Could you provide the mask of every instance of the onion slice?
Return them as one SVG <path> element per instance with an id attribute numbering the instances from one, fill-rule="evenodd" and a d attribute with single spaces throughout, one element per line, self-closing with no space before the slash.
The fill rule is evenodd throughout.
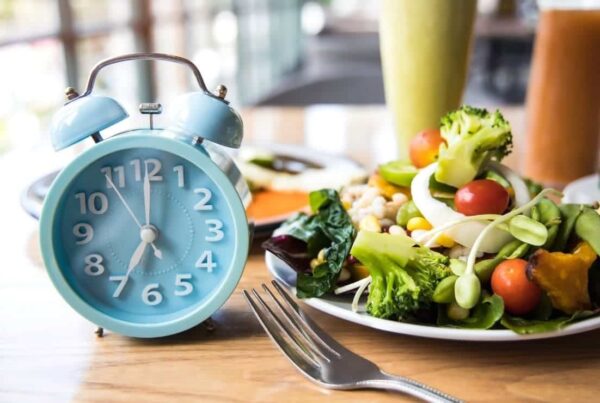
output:
<path id="1" fill-rule="evenodd" d="M 430 178 L 435 172 L 437 167 L 437 163 L 433 163 L 421 170 L 412 181 L 411 188 L 411 194 L 415 204 L 423 216 L 431 223 L 434 228 L 464 219 L 466 216 L 454 210 L 442 202 L 435 199 L 431 194 L 429 187 Z M 488 224 L 480 222 L 466 221 L 466 222 L 458 224 L 447 230 L 445 234 L 453 239 L 458 243 L 471 249 L 479 235 Z M 480 244 L 479 251 L 487 253 L 496 253 L 507 243 L 512 240 L 512 236 L 507 232 L 497 229 L 493 229 Z"/>
<path id="2" fill-rule="evenodd" d="M 520 176 L 514 171 L 508 167 L 498 162 L 494 161 L 489 161 L 486 166 L 490 169 L 497 172 L 509 182 L 514 192 L 515 208 L 518 208 L 528 203 L 531 199 L 529 191 L 526 184 Z"/>

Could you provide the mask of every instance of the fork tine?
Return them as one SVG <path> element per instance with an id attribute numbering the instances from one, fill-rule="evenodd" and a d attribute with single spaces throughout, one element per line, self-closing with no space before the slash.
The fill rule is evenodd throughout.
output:
<path id="1" fill-rule="evenodd" d="M 294 343 L 287 342 L 283 335 L 273 323 L 268 314 L 256 304 L 251 295 L 245 290 L 243 290 L 243 294 L 259 322 L 267 334 L 285 356 L 300 370 L 307 375 L 309 375 L 310 370 L 318 369 L 319 365 L 314 359 L 309 356 L 300 348 Z"/>
<path id="2" fill-rule="evenodd" d="M 313 342 L 300 332 L 293 327 L 297 332 L 294 332 L 287 326 L 280 319 L 255 289 L 252 289 L 252 294 L 254 295 L 255 299 L 259 301 L 263 308 L 267 310 L 271 317 L 280 329 L 301 349 L 314 360 L 318 362 L 318 357 L 313 356 L 316 354 L 322 359 L 329 361 L 329 358 L 324 355 L 314 344 Z"/>
<path id="3" fill-rule="evenodd" d="M 292 315 L 300 326 L 317 342 L 337 356 L 341 358 L 341 353 L 350 352 L 345 347 L 333 339 L 324 331 L 308 316 L 302 311 L 296 302 L 292 299 L 287 291 L 276 281 L 272 279 L 272 284 L 285 301 Z"/>
<path id="4" fill-rule="evenodd" d="M 341 355 L 326 343 L 305 323 L 303 319 L 298 313 L 295 308 L 300 309 L 297 305 L 294 307 L 290 307 L 287 299 L 283 304 L 275 295 L 265 284 L 261 284 L 263 288 L 275 302 L 280 310 L 286 318 L 306 339 L 310 340 L 311 344 L 320 351 L 325 350 L 325 352 L 331 354 L 337 358 Z M 281 295 L 281 290 L 277 292 Z"/>

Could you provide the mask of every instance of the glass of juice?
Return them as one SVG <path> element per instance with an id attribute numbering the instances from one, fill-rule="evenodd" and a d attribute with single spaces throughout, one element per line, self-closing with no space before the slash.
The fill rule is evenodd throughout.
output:
<path id="1" fill-rule="evenodd" d="M 560 187 L 577 178 L 596 172 L 600 142 L 600 0 L 539 0 L 540 15 L 527 96 L 527 132 L 526 153 L 524 157 L 526 175 L 549 186 Z"/>
<path id="2" fill-rule="evenodd" d="M 439 127 L 440 118 L 449 111 L 455 109 L 460 105 L 467 74 L 473 27 L 476 10 L 477 0 L 383 0 L 380 19 L 380 37 L 385 93 L 387 105 L 393 116 L 398 143 L 398 155 L 403 158 L 408 155 L 408 145 L 412 137 L 422 130 Z"/>

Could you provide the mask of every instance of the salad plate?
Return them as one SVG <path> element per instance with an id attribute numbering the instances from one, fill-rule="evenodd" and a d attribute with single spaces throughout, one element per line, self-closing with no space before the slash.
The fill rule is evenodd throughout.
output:
<path id="1" fill-rule="evenodd" d="M 557 337 L 600 328 L 600 209 L 597 202 L 559 202 L 562 193 L 523 177 L 500 161 L 512 152 L 513 141 L 510 123 L 498 112 L 465 105 L 441 118 L 439 129 L 426 129 L 417 134 L 409 144 L 409 160 L 397 160 L 381 163 L 364 183 L 313 190 L 308 196 L 310 211 L 296 214 L 285 221 L 262 246 L 268 251 L 267 264 L 271 272 L 311 306 L 343 319 L 390 332 L 442 339 L 483 341 L 511 341 Z"/>
<path id="2" fill-rule="evenodd" d="M 537 333 L 525 335 L 520 335 L 510 330 L 490 330 L 458 329 L 407 323 L 377 318 L 369 315 L 365 311 L 365 302 L 360 302 L 358 312 L 353 312 L 351 307 L 352 297 L 341 295 L 328 295 L 318 298 L 309 298 L 301 300 L 306 304 L 329 315 L 367 327 L 388 332 L 419 337 L 438 339 L 489 342 L 522 341 L 527 340 L 556 338 L 586 332 L 600 328 L 600 316 L 574 323 L 560 330 Z M 270 252 L 266 252 L 265 257 L 266 265 L 270 274 L 291 292 L 295 293 L 296 272 L 289 266 Z"/>

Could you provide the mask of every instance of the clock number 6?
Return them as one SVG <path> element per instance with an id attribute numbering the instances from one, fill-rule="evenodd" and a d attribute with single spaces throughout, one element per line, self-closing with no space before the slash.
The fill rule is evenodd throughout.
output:
<path id="1" fill-rule="evenodd" d="M 158 283 L 149 283 L 143 290 L 142 295 L 142 299 L 145 304 L 151 306 L 157 305 L 161 303 L 163 299 L 162 294 L 158 291 L 159 285 Z"/>

